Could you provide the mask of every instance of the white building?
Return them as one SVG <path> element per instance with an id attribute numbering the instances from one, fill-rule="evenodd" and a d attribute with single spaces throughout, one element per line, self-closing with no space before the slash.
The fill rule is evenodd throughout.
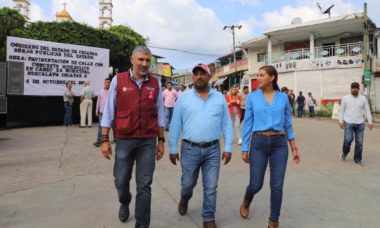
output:
<path id="1" fill-rule="evenodd" d="M 100 29 L 104 29 L 111 28 L 112 26 L 113 19 L 112 16 L 112 9 L 113 7 L 112 0 L 100 0 L 99 3 L 99 23 L 99 27 Z"/>
<path id="2" fill-rule="evenodd" d="M 26 21 L 29 21 L 30 3 L 28 0 L 13 0 L 14 5 L 14 9 L 15 9 L 24 17 Z"/>
<path id="3" fill-rule="evenodd" d="M 256 87 L 255 79 L 259 68 L 264 65 L 269 64 L 275 66 L 279 73 L 279 87 L 285 86 L 295 91 L 296 96 L 300 90 L 305 94 L 311 92 L 318 101 L 327 102 L 340 99 L 349 92 L 350 84 L 355 81 L 361 83 L 364 72 L 364 55 L 366 47 L 364 45 L 364 35 L 365 13 L 356 13 L 347 15 L 308 22 L 303 22 L 297 17 L 291 25 L 281 27 L 265 31 L 264 35 L 245 42 L 240 47 L 246 50 L 248 57 L 249 70 L 247 74 L 251 81 L 251 87 Z M 373 38 L 376 30 L 376 26 L 369 18 L 368 22 L 369 38 L 369 47 L 367 47 L 370 58 L 374 53 L 373 47 L 375 43 Z M 374 99 L 374 82 L 369 87 L 370 97 Z"/>

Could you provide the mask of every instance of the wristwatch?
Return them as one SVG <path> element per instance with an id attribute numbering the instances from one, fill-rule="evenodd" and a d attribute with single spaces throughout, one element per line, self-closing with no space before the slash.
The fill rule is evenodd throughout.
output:
<path id="1" fill-rule="evenodd" d="M 165 141 L 165 137 L 158 137 L 158 141 L 166 142 Z"/>

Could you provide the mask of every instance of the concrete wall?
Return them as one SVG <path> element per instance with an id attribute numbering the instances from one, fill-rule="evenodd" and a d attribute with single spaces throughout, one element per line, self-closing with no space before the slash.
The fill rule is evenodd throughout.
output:
<path id="1" fill-rule="evenodd" d="M 370 91 L 373 91 L 375 95 L 374 98 L 374 100 L 373 105 L 375 106 L 375 110 L 378 111 L 380 111 L 380 77 L 374 77 L 373 89 Z"/>
<path id="2" fill-rule="evenodd" d="M 263 49 L 254 49 L 256 50 L 250 49 L 248 51 L 248 73 L 251 74 L 257 74 L 258 70 L 260 67 L 265 65 L 265 61 L 261 62 L 257 62 L 257 54 L 260 53 L 266 53 L 266 48 L 261 48 Z"/>
<path id="3" fill-rule="evenodd" d="M 305 96 L 310 91 L 319 103 L 323 99 L 341 99 L 342 97 L 350 92 L 350 84 L 355 81 L 361 83 L 362 72 L 362 68 L 346 68 L 344 69 L 329 69 L 306 71 L 298 71 L 279 73 L 279 80 L 278 82 L 280 87 L 286 86 L 290 89 L 293 89 L 295 94 L 298 94 L 299 91 L 302 91 Z M 379 82 L 379 91 L 380 89 L 380 79 Z"/>

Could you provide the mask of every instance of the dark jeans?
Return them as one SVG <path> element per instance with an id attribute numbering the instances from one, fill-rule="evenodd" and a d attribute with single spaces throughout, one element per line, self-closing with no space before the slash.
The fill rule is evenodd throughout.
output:
<path id="1" fill-rule="evenodd" d="M 165 113 L 165 128 L 168 129 L 169 129 L 170 123 L 172 118 L 174 107 L 166 107 L 165 105 L 164 109 Z"/>
<path id="2" fill-rule="evenodd" d="M 140 226 L 149 227 L 150 223 L 151 205 L 151 187 L 155 165 L 156 138 L 142 139 L 123 139 L 117 138 L 116 140 L 114 174 L 115 180 L 115 185 L 118 193 L 119 201 L 121 204 L 129 206 L 131 201 L 130 182 L 134 163 L 136 162 L 136 187 L 137 189 L 135 209 L 136 227 Z"/>
<path id="3" fill-rule="evenodd" d="M 249 184 L 246 190 L 245 199 L 251 201 L 256 193 L 260 191 L 263 185 L 266 168 L 269 160 L 270 170 L 270 186 L 271 192 L 270 205 L 271 211 L 269 219 L 273 221 L 277 221 L 279 220 L 282 201 L 284 180 L 288 156 L 288 150 L 287 141 L 285 136 L 259 136 L 253 134 L 251 138 L 249 155 L 250 161 L 250 177 Z"/>
<path id="4" fill-rule="evenodd" d="M 309 106 L 309 117 L 315 117 L 315 115 L 314 106 Z"/>
<path id="5" fill-rule="evenodd" d="M 100 143 L 101 143 L 102 131 L 101 123 L 102 117 L 102 113 L 99 112 L 98 117 L 98 122 L 99 120 L 98 124 L 99 122 L 98 129 L 97 142 Z"/>
<path id="6" fill-rule="evenodd" d="M 355 135 L 355 144 L 354 161 L 357 162 L 361 162 L 362 158 L 363 141 L 364 135 L 365 126 L 364 123 L 358 124 L 350 124 L 346 122 L 344 122 L 345 129 L 344 130 L 343 155 L 347 155 L 350 151 L 350 147 Z"/>
<path id="7" fill-rule="evenodd" d="M 301 118 L 302 118 L 304 111 L 304 105 L 298 105 L 297 110 L 297 116 Z"/>
<path id="8" fill-rule="evenodd" d="M 244 119 L 245 113 L 245 109 L 241 108 L 242 117 L 240 121 L 241 124 Z"/>
<path id="9" fill-rule="evenodd" d="M 193 194 L 193 189 L 196 185 L 200 169 L 202 170 L 203 194 L 203 203 L 202 216 L 204 221 L 210 221 L 215 220 L 216 202 L 217 190 L 220 165 L 220 144 L 218 143 L 209 147 L 203 148 L 184 142 L 182 142 L 181 151 L 181 164 L 182 168 L 181 187 L 181 199 L 186 201 L 190 200 Z"/>
<path id="10" fill-rule="evenodd" d="M 292 102 L 290 105 L 291 108 L 291 112 L 294 117 L 295 115 L 295 110 L 294 105 Z"/>
<path id="11" fill-rule="evenodd" d="M 65 113 L 64 116 L 64 125 L 69 126 L 67 125 L 72 125 L 72 105 L 68 102 L 64 102 Z"/>

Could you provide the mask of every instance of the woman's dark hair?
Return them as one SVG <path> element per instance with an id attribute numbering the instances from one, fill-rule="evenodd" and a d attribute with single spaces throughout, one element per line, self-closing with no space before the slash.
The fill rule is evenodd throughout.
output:
<path id="1" fill-rule="evenodd" d="M 265 70 L 268 75 L 273 76 L 274 76 L 274 81 L 273 79 L 272 83 L 274 90 L 280 91 L 280 89 L 277 83 L 278 79 L 278 73 L 276 69 L 271 65 L 267 65 L 260 67 L 259 70 Z"/>

